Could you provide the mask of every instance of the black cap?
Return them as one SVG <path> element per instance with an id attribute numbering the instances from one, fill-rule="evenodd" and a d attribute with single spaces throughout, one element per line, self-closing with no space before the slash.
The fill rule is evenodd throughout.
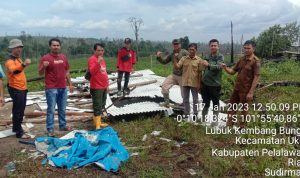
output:
<path id="1" fill-rule="evenodd" d="M 129 38 L 125 38 L 124 43 L 127 44 L 131 43 L 131 39 Z"/>
<path id="2" fill-rule="evenodd" d="M 174 39 L 172 42 L 172 44 L 180 44 L 180 41 L 178 39 Z"/>

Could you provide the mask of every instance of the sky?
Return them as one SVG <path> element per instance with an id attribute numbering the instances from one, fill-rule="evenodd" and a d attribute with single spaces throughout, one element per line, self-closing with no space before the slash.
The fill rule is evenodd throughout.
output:
<path id="1" fill-rule="evenodd" d="M 191 42 L 207 42 L 213 38 L 218 38 L 222 44 L 230 41 L 230 21 L 233 22 L 234 41 L 240 41 L 242 36 L 244 41 L 253 37 L 257 37 L 261 32 L 276 24 L 284 24 L 296 21 L 300 24 L 300 0 L 190 0 L 6 0 L 0 2 L 0 36 L 20 35 L 21 31 L 23 31 L 34 36 L 41 35 L 72 37 L 84 37 L 117 39 L 127 37 L 134 38 L 134 33 L 128 21 L 129 17 L 141 18 L 144 21 L 140 28 L 140 33 L 139 37 L 145 40 L 158 41 L 170 41 L 175 38 L 188 36 Z"/>

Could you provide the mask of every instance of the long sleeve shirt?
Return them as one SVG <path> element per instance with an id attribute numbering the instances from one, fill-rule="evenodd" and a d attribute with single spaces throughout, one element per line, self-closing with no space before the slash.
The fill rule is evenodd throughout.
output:
<path id="1" fill-rule="evenodd" d="M 172 62 L 175 57 L 175 51 L 172 52 L 172 53 L 163 57 L 157 57 L 157 59 L 160 63 L 165 64 L 169 64 L 167 63 Z M 182 57 L 189 55 L 188 54 L 188 50 L 187 52 L 185 49 L 180 49 L 180 50 L 176 59 L 178 63 L 179 61 Z M 182 76 L 182 72 L 183 72 L 181 68 L 179 69 L 178 69 L 174 67 L 173 68 L 173 74 L 178 76 Z"/>
<path id="2" fill-rule="evenodd" d="M 221 64 L 224 63 L 224 57 L 223 55 L 218 53 L 217 55 L 210 55 L 204 59 L 208 61 L 209 65 L 205 70 L 203 74 L 203 78 L 202 81 L 205 85 L 210 86 L 221 86 L 222 82 L 222 71 Z"/>

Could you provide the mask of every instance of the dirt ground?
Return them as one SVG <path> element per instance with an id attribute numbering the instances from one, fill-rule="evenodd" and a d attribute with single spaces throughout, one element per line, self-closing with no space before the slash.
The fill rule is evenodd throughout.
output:
<path id="1" fill-rule="evenodd" d="M 114 178 L 119 177 L 161 177 L 162 172 L 169 177 L 191 177 L 190 173 L 187 170 L 191 168 L 198 171 L 203 167 L 204 163 L 202 159 L 200 159 L 200 152 L 203 150 L 202 145 L 189 143 L 181 146 L 180 148 L 175 146 L 174 143 L 170 143 L 160 140 L 155 137 L 148 138 L 144 144 L 153 145 L 151 148 L 141 151 L 139 156 L 134 156 L 123 166 L 119 172 L 115 173 L 107 172 L 94 165 L 90 165 L 79 169 L 71 170 L 56 168 L 49 165 L 43 165 L 42 161 L 45 157 L 30 158 L 30 155 L 36 151 L 34 146 L 20 143 L 18 139 L 14 136 L 4 138 L 0 139 L 0 143 L 1 147 L 0 152 L 0 177 L 62 177 L 110 177 Z M 135 143 L 130 144 L 130 140 L 142 140 L 139 138 L 132 138 L 130 139 L 125 137 L 129 131 L 132 135 L 133 130 L 129 125 L 136 124 L 134 128 L 142 132 L 142 128 L 135 127 L 140 124 L 134 121 L 126 124 L 121 122 L 111 123 L 111 126 L 123 137 L 121 141 L 127 143 L 129 140 L 129 146 L 135 145 Z M 46 135 L 45 123 L 34 124 L 34 126 L 29 132 L 37 137 Z M 75 129 L 93 130 L 94 128 L 92 122 L 74 122 L 68 124 Z M 7 103 L 4 107 L 0 108 L 0 119 L 9 119 L 11 114 L 11 103 Z M 16 167 L 15 171 L 11 173 L 7 172 L 6 165 L 11 162 L 14 162 Z M 164 127 L 160 125 L 161 119 L 156 119 L 155 123 L 149 122 L 154 126 L 163 129 L 168 126 L 167 122 Z M 36 105 L 26 106 L 26 112 L 31 112 L 39 108 Z M 55 132 L 56 136 L 62 136 L 67 133 L 58 131 L 58 125 L 56 121 Z M 175 141 L 181 142 L 180 137 L 175 131 L 176 135 L 172 139 Z M 0 130 L 10 129 L 12 126 L 0 126 Z M 135 152 L 139 150 L 129 150 L 130 153 Z"/>
<path id="2" fill-rule="evenodd" d="M 44 166 L 42 164 L 42 160 L 46 157 L 39 157 L 36 159 L 29 158 L 31 153 L 36 152 L 35 147 L 32 145 L 23 144 L 18 141 L 23 139 L 18 139 L 14 136 L 10 136 L 5 138 L 0 139 L 0 143 L 1 147 L 0 152 L 0 177 L 36 177 L 41 170 L 43 172 L 42 177 L 49 177 L 54 175 L 54 177 L 75 177 L 84 177 L 88 175 L 92 177 L 96 175 L 106 175 L 103 177 L 119 177 L 113 174 L 108 173 L 95 166 L 88 166 L 88 169 L 79 169 L 81 170 L 68 171 L 64 169 L 58 169 L 48 165 Z M 34 127 L 29 130 L 29 133 L 34 135 L 37 137 L 42 136 L 46 136 L 46 132 L 45 123 L 39 124 L 34 124 Z M 12 104 L 11 102 L 6 103 L 4 107 L 0 108 L 0 121 L 4 119 L 10 119 Z M 91 129 L 93 126 L 89 123 L 67 123 L 75 129 Z M 16 166 L 16 170 L 12 173 L 7 173 L 6 165 L 11 162 L 14 162 Z M 63 136 L 67 132 L 58 131 L 58 124 L 56 121 L 55 126 L 55 132 L 56 136 Z M 35 105 L 27 106 L 25 112 L 31 112 L 35 110 L 40 109 Z M 11 125 L 6 126 L 0 126 L 0 130 L 12 129 Z M 25 141 L 34 141 L 34 138 L 29 140 L 22 140 Z"/>

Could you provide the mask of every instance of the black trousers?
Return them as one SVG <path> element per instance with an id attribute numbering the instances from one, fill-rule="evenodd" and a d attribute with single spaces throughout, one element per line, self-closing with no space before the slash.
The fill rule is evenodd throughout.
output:
<path id="1" fill-rule="evenodd" d="M 125 73 L 125 77 L 124 77 L 125 79 L 123 91 L 124 90 L 128 88 L 129 79 L 130 75 L 130 72 L 128 72 L 118 71 L 118 76 L 117 83 L 118 91 L 122 90 L 121 89 L 121 84 L 123 76 L 124 72 Z"/>
<path id="2" fill-rule="evenodd" d="M 8 91 L 13 101 L 13 105 L 12 109 L 13 119 L 12 117 L 13 122 L 13 126 L 12 131 L 16 133 L 16 137 L 20 138 L 24 133 L 24 132 L 21 125 L 23 121 L 24 113 L 26 105 L 26 101 L 27 95 L 28 90 L 19 90 L 8 86 Z"/>
<path id="3" fill-rule="evenodd" d="M 208 108 L 210 107 L 210 101 L 214 102 L 213 103 L 213 107 L 215 108 L 216 106 L 219 107 L 219 103 L 221 88 L 221 86 L 208 86 L 202 83 L 201 93 L 203 101 L 203 103 L 206 105 L 203 107 Z"/>

